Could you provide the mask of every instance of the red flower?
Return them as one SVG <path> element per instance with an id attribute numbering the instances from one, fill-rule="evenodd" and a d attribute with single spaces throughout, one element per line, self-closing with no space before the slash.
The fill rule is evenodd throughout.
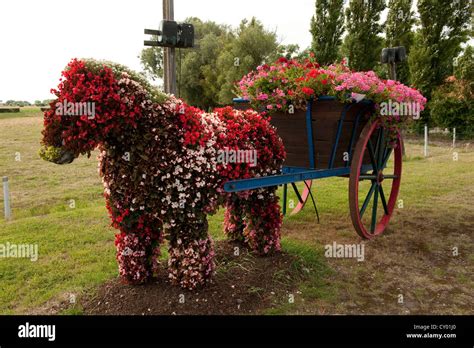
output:
<path id="1" fill-rule="evenodd" d="M 308 72 L 308 77 L 315 78 L 317 78 L 320 74 L 320 72 L 316 69 L 311 69 L 309 73 Z"/>
<path id="2" fill-rule="evenodd" d="M 278 60 L 278 63 L 288 63 L 288 59 L 284 57 L 280 57 Z"/>
<path id="3" fill-rule="evenodd" d="M 320 82 L 324 85 L 326 85 L 328 83 L 327 79 L 324 79 Z"/>
<path id="4" fill-rule="evenodd" d="M 309 96 L 310 96 L 314 94 L 314 90 L 311 88 L 307 87 L 303 87 L 302 90 L 302 92 Z"/>

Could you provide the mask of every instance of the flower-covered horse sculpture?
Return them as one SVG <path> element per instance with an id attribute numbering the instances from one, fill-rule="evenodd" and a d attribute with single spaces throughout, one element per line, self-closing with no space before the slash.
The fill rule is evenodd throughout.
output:
<path id="1" fill-rule="evenodd" d="M 228 195 L 222 189 L 223 183 L 230 180 L 275 174 L 279 172 L 285 156 L 282 142 L 269 122 L 254 111 L 238 111 L 231 108 L 217 109 L 211 114 L 187 105 L 174 97 L 163 94 L 150 85 L 139 75 L 118 64 L 73 59 L 68 65 L 57 89 L 53 91 L 57 98 L 44 116 L 43 145 L 40 155 L 46 160 L 59 164 L 71 163 L 79 155 L 90 154 L 94 149 L 99 148 L 99 172 L 103 181 L 106 204 L 114 227 L 119 230 L 115 240 L 120 275 L 124 281 L 135 284 L 144 282 L 154 275 L 159 263 L 160 247 L 165 237 L 169 247 L 168 267 L 170 281 L 185 288 L 193 289 L 209 280 L 214 271 L 213 243 L 208 233 L 207 215 L 215 213 L 219 206 L 226 205 L 225 230 L 230 239 L 241 241 L 257 253 L 264 255 L 280 250 L 280 229 L 282 220 L 275 187 Z M 227 163 L 218 159 L 222 151 L 256 151 L 257 161 L 253 163 Z M 94 114 L 86 113 L 87 109 L 78 107 L 93 104 Z"/>

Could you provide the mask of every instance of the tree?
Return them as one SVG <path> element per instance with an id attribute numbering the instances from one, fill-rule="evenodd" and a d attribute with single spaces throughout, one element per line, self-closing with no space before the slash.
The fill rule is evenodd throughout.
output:
<path id="1" fill-rule="evenodd" d="M 216 82 L 216 78 L 212 78 L 212 72 L 215 72 L 217 57 L 221 48 L 229 39 L 229 27 L 211 22 L 212 21 L 204 22 L 195 17 L 190 17 L 184 21 L 193 24 L 195 31 L 195 39 L 196 47 L 193 49 L 176 50 L 177 62 L 177 76 L 178 96 L 186 100 L 189 104 L 204 108 L 217 105 L 217 100 L 214 89 L 217 89 Z M 161 79 L 163 76 L 163 49 L 158 47 L 143 49 L 140 57 L 142 65 L 147 76 L 153 79 Z"/>
<path id="2" fill-rule="evenodd" d="M 442 85 L 434 89 L 432 93 L 432 98 L 430 102 L 431 117 L 434 124 L 440 127 L 447 128 L 456 128 L 459 135 L 470 138 L 474 137 L 474 48 L 468 45 L 464 50 L 463 54 L 455 59 L 454 70 L 454 76 L 448 77 Z"/>
<path id="3" fill-rule="evenodd" d="M 261 64 L 265 62 L 269 62 L 272 56 L 278 49 L 278 44 L 276 38 L 276 33 L 265 30 L 261 22 L 254 18 L 249 21 L 243 19 L 232 40 L 231 39 L 218 58 L 217 67 L 219 74 L 217 82 L 220 89 L 218 96 L 219 104 L 224 105 L 230 103 L 232 99 L 235 95 L 234 91 L 236 82 L 240 80 L 247 73 L 255 69 Z"/>
<path id="4" fill-rule="evenodd" d="M 140 58 L 141 63 L 143 67 L 145 75 L 149 78 L 153 80 L 159 78 L 163 78 L 163 49 L 158 47 L 152 47 L 142 50 Z M 155 36 L 152 40 L 158 40 Z"/>
<path id="5" fill-rule="evenodd" d="M 381 13 L 385 8 L 385 0 L 351 0 L 345 14 L 346 16 L 346 27 L 347 33 L 341 51 L 349 60 L 349 64 L 352 69 L 362 71 L 373 70 L 380 58 L 380 54 L 382 47 L 383 39 L 379 35 L 382 31 L 382 27 L 379 22 Z"/>
<path id="6" fill-rule="evenodd" d="M 461 44 L 467 40 L 470 31 L 469 22 L 471 17 L 470 12 L 470 2 L 461 0 L 439 0 L 435 1 L 431 0 L 418 0 L 418 10 L 420 18 L 420 27 L 415 36 L 414 44 L 408 60 L 410 73 L 410 82 L 423 93 L 425 97 L 431 100 L 432 91 L 443 83 L 445 79 L 453 74 L 453 63 L 454 59 L 461 51 Z M 422 115 L 422 123 L 429 123 L 430 119 L 429 115 L 430 105 L 428 107 Z"/>
<path id="7" fill-rule="evenodd" d="M 31 103 L 27 101 L 23 101 L 7 100 L 5 103 L 6 106 L 16 106 L 18 107 L 31 106 Z"/>
<path id="8" fill-rule="evenodd" d="M 177 71 L 178 95 L 192 105 L 205 109 L 219 105 L 217 95 L 219 91 L 219 86 L 217 82 L 218 75 L 217 64 L 218 57 L 223 49 L 231 39 L 230 28 L 224 25 L 220 25 L 213 22 L 203 22 L 197 18 L 193 18 L 186 22 L 194 23 L 196 37 L 197 47 L 189 50 L 182 50 L 177 56 Z"/>
<path id="9" fill-rule="evenodd" d="M 270 54 L 270 55 L 267 60 L 267 62 L 271 63 L 276 61 L 278 58 L 283 57 L 290 59 L 296 58 L 298 57 L 300 53 L 300 49 L 299 45 L 295 44 L 283 45 L 280 44 L 274 52 Z"/>
<path id="10" fill-rule="evenodd" d="M 474 82 L 474 47 L 469 45 L 464 50 L 463 54 L 456 59 L 455 58 L 454 70 L 454 74 L 457 79 L 461 79 L 467 81 L 472 85 Z"/>
<path id="11" fill-rule="evenodd" d="M 389 10 L 386 23 L 385 24 L 385 30 L 386 38 L 385 43 L 386 47 L 404 46 L 408 56 L 414 40 L 414 36 L 413 27 L 415 23 L 414 13 L 411 9 L 413 1 L 411 0 L 389 0 L 388 6 Z M 409 70 L 407 61 L 403 61 L 397 65 L 397 79 L 405 84 L 409 82 Z"/>
<path id="12" fill-rule="evenodd" d="M 315 14 L 311 19 L 311 24 L 310 32 L 312 36 L 312 41 L 311 50 L 315 55 L 316 59 L 320 64 L 325 65 L 335 62 L 339 57 L 339 51 L 341 43 L 341 37 L 344 31 L 344 12 L 343 10 L 344 0 L 316 0 L 316 10 Z"/>
<path id="13" fill-rule="evenodd" d="M 440 127 L 447 128 L 457 128 L 458 135 L 471 138 L 474 136 L 474 102 L 473 85 L 466 80 L 461 80 L 453 76 L 447 79 L 445 83 L 432 91 L 432 98 L 430 102 L 431 117 L 434 124 Z"/>
<path id="14" fill-rule="evenodd" d="M 177 73 L 178 95 L 190 104 L 205 109 L 216 106 L 230 104 L 235 96 L 233 92 L 235 82 L 262 63 L 276 58 L 277 54 L 293 55 L 299 50 L 296 45 L 281 46 L 277 44 L 275 33 L 267 31 L 259 21 L 253 18 L 249 21 L 244 20 L 236 31 L 227 26 L 208 21 L 204 22 L 197 18 L 189 18 L 185 20 L 195 26 L 195 37 L 196 47 L 193 49 L 177 50 Z M 142 51 L 141 61 L 146 73 L 155 78 L 161 78 L 163 73 L 162 48 L 147 48 Z"/>

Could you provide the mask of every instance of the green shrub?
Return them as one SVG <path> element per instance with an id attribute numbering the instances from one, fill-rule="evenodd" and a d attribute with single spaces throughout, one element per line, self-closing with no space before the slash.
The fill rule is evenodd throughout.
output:
<path id="1" fill-rule="evenodd" d="M 458 133 L 464 137 L 474 137 L 474 102 L 472 84 L 469 80 L 460 80 L 452 76 L 447 79 L 445 83 L 434 90 L 430 103 L 431 115 L 432 119 L 437 126 L 444 128 L 456 128 Z"/>

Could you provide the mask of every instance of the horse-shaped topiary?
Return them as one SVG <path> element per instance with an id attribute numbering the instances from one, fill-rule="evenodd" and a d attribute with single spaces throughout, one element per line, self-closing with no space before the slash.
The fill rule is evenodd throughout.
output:
<path id="1" fill-rule="evenodd" d="M 213 243 L 208 233 L 207 215 L 214 214 L 221 205 L 226 206 L 224 231 L 230 239 L 242 242 L 258 254 L 265 255 L 280 250 L 280 231 L 282 219 L 275 186 L 229 195 L 222 190 L 225 181 L 280 173 L 285 156 L 283 145 L 275 130 L 264 117 L 252 110 L 238 111 L 228 107 L 206 113 L 152 87 L 142 76 L 114 63 L 73 59 L 65 69 L 58 88 L 52 91 L 57 98 L 45 114 L 41 156 L 46 160 L 59 164 L 70 163 L 80 155 L 89 155 L 97 148 L 99 152 L 99 173 L 102 178 L 106 203 L 113 226 L 119 230 L 115 240 L 120 275 L 123 281 L 133 284 L 143 283 L 156 273 L 160 255 L 160 247 L 165 237 L 169 247 L 168 269 L 171 282 L 192 290 L 210 280 L 215 268 Z M 257 155 L 252 162 L 238 154 Z"/>

